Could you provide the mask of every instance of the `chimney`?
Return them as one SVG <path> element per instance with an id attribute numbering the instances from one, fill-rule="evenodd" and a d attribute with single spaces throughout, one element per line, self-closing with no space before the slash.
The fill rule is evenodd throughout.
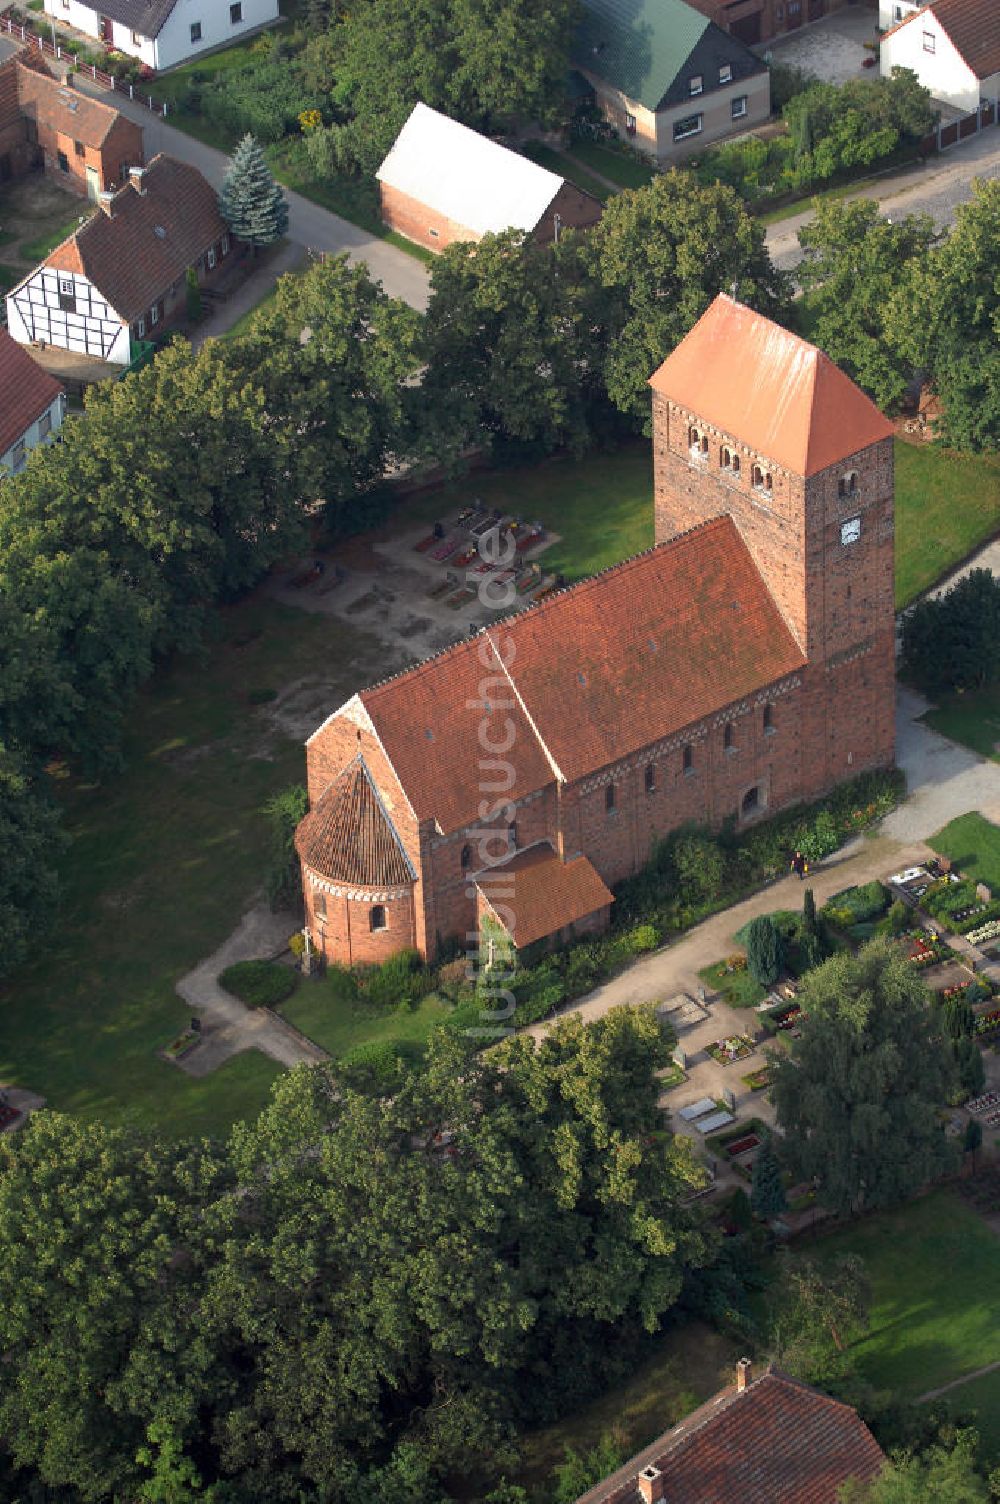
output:
<path id="1" fill-rule="evenodd" d="M 144 196 L 147 190 L 144 185 L 145 168 L 140 166 L 130 166 L 128 170 L 129 174 L 130 184 L 140 195 Z"/>
<path id="2" fill-rule="evenodd" d="M 640 1496 L 645 1504 L 661 1504 L 664 1499 L 665 1481 L 665 1474 L 651 1463 L 638 1474 L 637 1484 Z"/>
<path id="3" fill-rule="evenodd" d="M 745 1391 L 752 1381 L 752 1361 L 748 1358 L 744 1357 L 739 1360 L 737 1364 L 736 1381 L 737 1392 L 741 1393 Z"/>
<path id="4" fill-rule="evenodd" d="M 103 190 L 98 193 L 97 200 L 100 207 L 105 214 L 109 217 L 113 217 L 114 192 L 109 190 Z"/>

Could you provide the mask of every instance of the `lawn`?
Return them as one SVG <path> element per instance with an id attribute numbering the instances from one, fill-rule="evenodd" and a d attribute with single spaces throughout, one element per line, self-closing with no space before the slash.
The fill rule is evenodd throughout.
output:
<path id="1" fill-rule="evenodd" d="M 974 1411 L 976 1415 L 975 1424 L 980 1436 L 982 1457 L 990 1469 L 1000 1464 L 1000 1369 L 992 1373 L 970 1381 L 951 1391 L 943 1398 L 956 1418 L 963 1418 Z"/>
<path id="2" fill-rule="evenodd" d="M 613 1433 L 627 1458 L 682 1419 L 727 1383 L 732 1383 L 739 1351 L 728 1338 L 697 1321 L 666 1332 L 653 1340 L 649 1354 L 639 1360 L 627 1379 L 558 1423 L 520 1437 L 524 1459 L 518 1481 L 529 1490 L 543 1485 L 556 1465 L 562 1462 L 567 1446 L 581 1453 L 591 1450 L 605 1433 Z"/>
<path id="3" fill-rule="evenodd" d="M 34 264 L 44 259 L 59 244 L 78 229 L 81 218 L 86 218 L 92 207 L 84 203 L 72 217 L 56 228 L 33 240 L 21 242 L 18 248 L 18 255 L 22 260 Z"/>
<path id="4" fill-rule="evenodd" d="M 639 155 L 614 149 L 591 141 L 579 140 L 573 142 L 570 156 L 624 189 L 640 188 L 648 185 L 656 175 L 656 170 Z"/>
<path id="5" fill-rule="evenodd" d="M 648 440 L 638 440 L 610 454 L 595 454 L 579 462 L 554 458 L 537 465 L 471 474 L 459 481 L 421 494 L 406 503 L 406 518 L 438 520 L 474 498 L 489 507 L 542 522 L 560 539 L 539 557 L 545 572 L 563 572 L 571 582 L 601 570 L 651 546 L 654 542 L 652 464 Z"/>
<path id="6" fill-rule="evenodd" d="M 943 697 L 937 706 L 927 711 L 922 719 L 935 730 L 955 741 L 965 745 L 983 757 L 1000 761 L 1000 687 L 993 687 Z"/>
<path id="7" fill-rule="evenodd" d="M 0 1081 L 28 1086 L 44 1094 L 52 1106 L 81 1116 L 156 1127 L 168 1135 L 222 1131 L 261 1107 L 278 1067 L 256 1052 L 239 1057 L 205 1080 L 195 1080 L 154 1057 L 187 1023 L 187 1012 L 173 990 L 175 981 L 226 938 L 254 897 L 264 875 L 267 832 L 260 808 L 273 792 L 304 778 L 303 736 L 358 684 L 376 677 L 384 654 L 370 637 L 329 618 L 251 600 L 216 614 L 217 637 L 203 657 L 181 660 L 158 677 L 136 702 L 126 749 L 127 769 L 99 784 L 62 786 L 71 845 L 62 863 L 65 902 L 53 932 L 38 944 L 36 960 L 0 989 Z M 249 696 L 267 687 L 288 693 L 272 703 L 254 706 Z"/>
<path id="8" fill-rule="evenodd" d="M 279 1008 L 283 1017 L 336 1058 L 360 1044 L 389 1042 L 398 1046 L 403 1057 L 412 1059 L 420 1055 L 432 1030 L 446 1020 L 452 1009 L 434 995 L 423 999 L 414 1009 L 401 1011 L 372 1009 L 359 1000 L 345 1003 L 341 991 L 324 977 L 313 981 L 304 981 L 295 994 Z"/>
<path id="9" fill-rule="evenodd" d="M 953 1191 L 942 1189 L 892 1212 L 874 1215 L 816 1241 L 800 1245 L 789 1257 L 804 1255 L 824 1261 L 843 1253 L 858 1254 L 866 1264 L 874 1295 L 870 1334 L 857 1346 L 855 1354 L 861 1375 L 877 1388 L 890 1390 L 898 1398 L 911 1399 L 1000 1358 L 1000 1240 Z"/>
<path id="10" fill-rule="evenodd" d="M 988 538 L 1000 531 L 1000 455 L 963 455 L 930 446 L 898 441 L 895 446 L 896 472 L 896 605 L 901 608 L 938 582 Z"/>
<path id="11" fill-rule="evenodd" d="M 720 993 L 728 1004 L 737 1008 L 745 1008 L 754 1007 L 763 1000 L 767 990 L 753 978 L 747 969 L 727 973 L 725 960 L 720 961 L 701 969 L 698 974 L 710 991 Z"/>
<path id="12" fill-rule="evenodd" d="M 940 855 L 950 858 L 954 865 L 975 881 L 985 883 L 996 893 L 1000 893 L 1000 828 L 977 813 L 969 813 L 952 821 L 930 839 L 929 844 Z"/>
<path id="13" fill-rule="evenodd" d="M 567 179 L 578 188 L 604 203 L 614 191 L 591 174 L 579 163 L 564 153 L 557 151 L 538 142 L 526 142 L 521 149 L 524 155 L 541 166 Z"/>

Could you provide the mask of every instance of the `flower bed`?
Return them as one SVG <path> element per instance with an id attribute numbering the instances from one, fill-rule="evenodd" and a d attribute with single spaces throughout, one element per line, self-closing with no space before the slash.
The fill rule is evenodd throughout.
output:
<path id="1" fill-rule="evenodd" d="M 966 932 L 966 938 L 975 945 L 994 940 L 1000 937 L 1000 918 L 991 920 Z"/>
<path id="2" fill-rule="evenodd" d="M 731 1036 L 721 1040 L 712 1042 L 706 1046 L 706 1051 L 713 1060 L 722 1065 L 727 1065 L 748 1057 L 754 1052 L 754 1045 L 746 1036 Z"/>
<path id="3" fill-rule="evenodd" d="M 755 1133 L 751 1132 L 726 1145 L 725 1152 L 729 1158 L 734 1158 L 760 1146 L 760 1137 Z"/>
<path id="4" fill-rule="evenodd" d="M 741 1078 L 742 1082 L 753 1092 L 763 1091 L 770 1083 L 770 1068 L 765 1066 Z"/>
<path id="5" fill-rule="evenodd" d="M 992 1009 L 975 1019 L 975 1035 L 980 1038 L 993 1038 L 1000 1030 L 1000 1009 Z"/>

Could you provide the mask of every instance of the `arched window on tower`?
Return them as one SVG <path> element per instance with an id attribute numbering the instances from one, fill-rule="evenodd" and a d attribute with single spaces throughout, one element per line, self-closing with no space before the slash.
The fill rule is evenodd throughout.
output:
<path id="1" fill-rule="evenodd" d="M 772 477 L 770 472 L 765 471 L 761 465 L 755 464 L 752 470 L 752 484 L 755 489 L 763 494 L 770 495 L 772 491 Z"/>
<path id="2" fill-rule="evenodd" d="M 317 918 L 324 919 L 327 917 L 327 908 L 326 895 L 320 891 L 316 891 L 313 895 L 313 910 L 314 914 Z"/>
<path id="3" fill-rule="evenodd" d="M 386 914 L 385 906 L 381 904 L 376 904 L 371 907 L 370 914 L 370 930 L 373 932 L 383 930 L 387 928 Z"/>
<path id="4" fill-rule="evenodd" d="M 838 488 L 838 494 L 840 498 L 848 498 L 856 495 L 858 487 L 858 473 L 855 471 L 850 471 L 839 477 Z"/>

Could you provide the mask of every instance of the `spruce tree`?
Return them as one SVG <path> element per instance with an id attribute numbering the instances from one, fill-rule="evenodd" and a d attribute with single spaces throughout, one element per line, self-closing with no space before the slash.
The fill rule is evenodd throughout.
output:
<path id="1" fill-rule="evenodd" d="M 750 1202 L 753 1212 L 761 1220 L 767 1221 L 787 1210 L 787 1201 L 782 1181 L 780 1165 L 770 1135 L 765 1135 L 753 1166 Z"/>
<path id="2" fill-rule="evenodd" d="M 235 148 L 219 198 L 220 213 L 235 236 L 254 247 L 272 244 L 286 233 L 288 225 L 288 207 L 281 189 L 272 176 L 259 143 L 248 132 Z"/>
<path id="3" fill-rule="evenodd" d="M 819 926 L 813 890 L 807 887 L 804 894 L 803 909 L 799 938 L 804 970 L 810 970 L 821 963 L 824 958 L 824 945 Z"/>

